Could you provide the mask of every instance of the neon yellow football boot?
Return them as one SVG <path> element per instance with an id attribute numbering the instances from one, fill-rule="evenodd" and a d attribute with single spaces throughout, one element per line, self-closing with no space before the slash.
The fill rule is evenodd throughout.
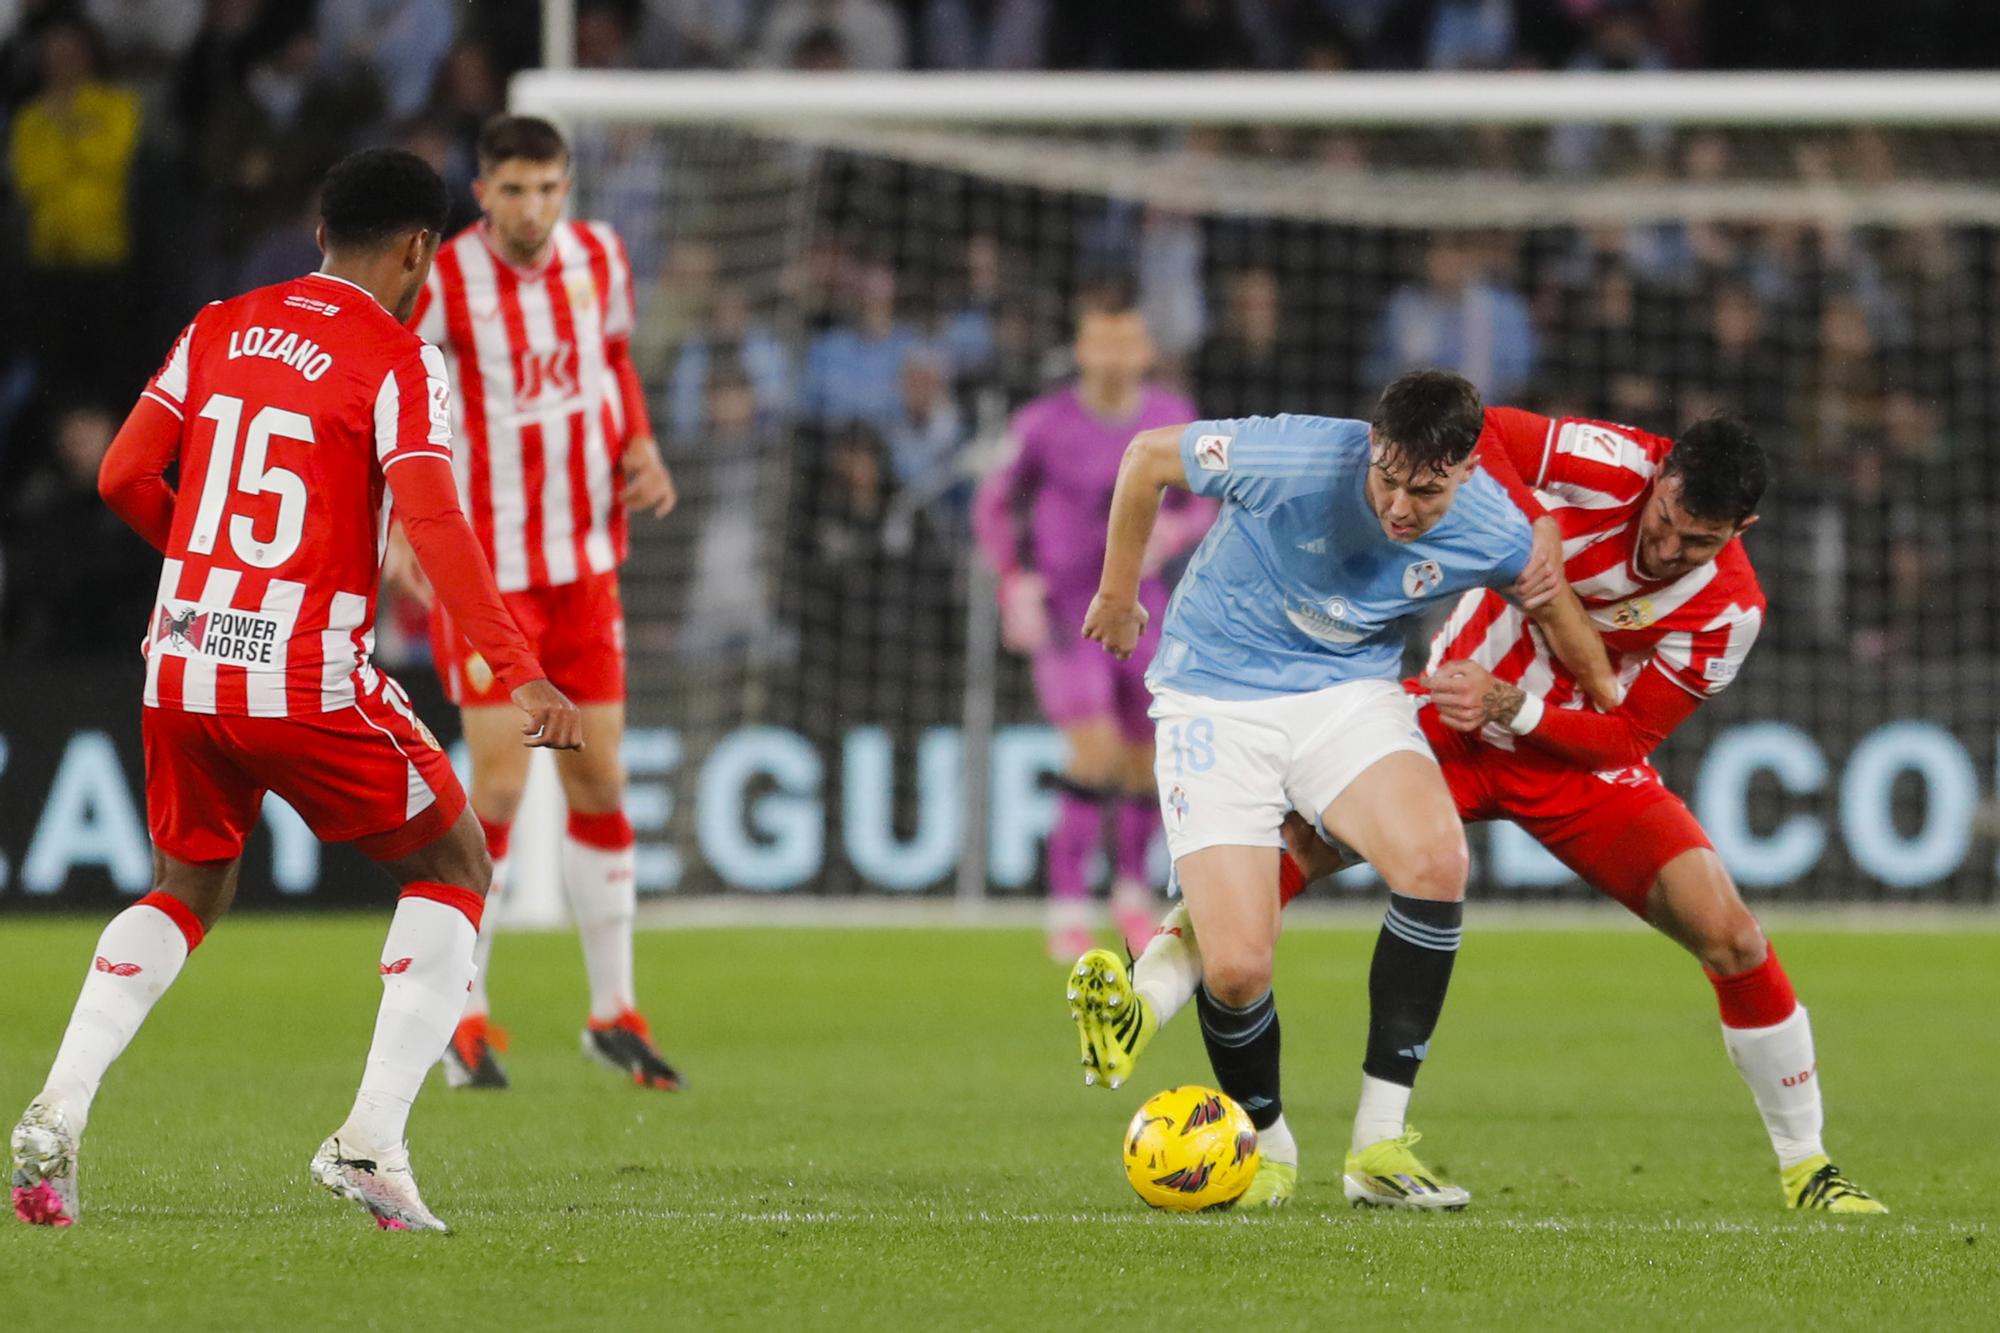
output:
<path id="1" fill-rule="evenodd" d="M 1823 1211 L 1839 1214 L 1886 1214 L 1891 1210 L 1845 1177 L 1824 1153 L 1781 1170 L 1782 1187 L 1788 1208 Z"/>
<path id="2" fill-rule="evenodd" d="M 1353 1205 L 1428 1211 L 1460 1211 L 1468 1205 L 1472 1196 L 1464 1188 L 1444 1183 L 1437 1174 L 1419 1160 L 1412 1150 L 1422 1135 L 1409 1128 L 1402 1136 L 1378 1141 L 1346 1157 L 1343 1185 L 1345 1196 Z"/>
<path id="3" fill-rule="evenodd" d="M 1071 970 L 1066 993 L 1070 1013 L 1079 1030 L 1085 1085 L 1117 1089 L 1133 1074 L 1137 1059 L 1160 1026 L 1145 1001 L 1133 991 L 1125 964 L 1111 951 L 1099 948 L 1082 953 Z"/>
<path id="4" fill-rule="evenodd" d="M 1298 1171 L 1297 1165 L 1276 1162 L 1268 1158 L 1263 1158 L 1252 1181 L 1233 1206 L 1238 1210 L 1265 1208 L 1273 1209 L 1285 1206 L 1296 1192 Z"/>

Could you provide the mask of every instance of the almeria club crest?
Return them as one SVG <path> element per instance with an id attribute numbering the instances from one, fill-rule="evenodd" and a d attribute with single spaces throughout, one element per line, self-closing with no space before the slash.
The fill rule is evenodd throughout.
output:
<path id="1" fill-rule="evenodd" d="M 207 613 L 194 607 L 189 607 L 174 615 L 163 605 L 158 612 L 158 625 L 155 638 L 165 638 L 188 651 L 199 652 L 203 645 L 209 617 Z"/>

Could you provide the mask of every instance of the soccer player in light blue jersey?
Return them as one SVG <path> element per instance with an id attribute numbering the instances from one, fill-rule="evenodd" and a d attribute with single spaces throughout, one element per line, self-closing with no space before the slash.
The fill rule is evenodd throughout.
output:
<path id="1" fill-rule="evenodd" d="M 1478 466 L 1482 408 L 1477 390 L 1461 376 L 1436 370 L 1407 373 L 1385 388 L 1370 422 L 1297 415 L 1204 422 L 1140 433 L 1128 448 L 1114 494 L 1104 568 L 1083 632 L 1121 658 L 1133 651 L 1147 619 L 1137 596 L 1142 557 L 1166 486 L 1220 498 L 1224 507 L 1169 604 L 1149 682 L 1157 731 L 1156 777 L 1175 875 L 1203 950 L 1198 1014 L 1216 1079 L 1258 1125 L 1265 1166 L 1238 1206 L 1280 1205 L 1296 1189 L 1297 1151 L 1279 1099 L 1279 1020 L 1271 989 L 1281 825 L 1289 809 L 1317 812 L 1322 830 L 1374 864 L 1392 894 L 1369 980 L 1376 1025 L 1420 1059 L 1443 1002 L 1460 930 L 1469 854 L 1454 804 L 1398 676 L 1408 619 L 1475 586 L 1507 589 L 1533 611 L 1586 681 L 1610 679 L 1602 647 L 1560 575 L 1560 543 L 1553 531 L 1536 532 L 1505 484 Z M 1418 1182 L 1429 1207 L 1462 1207 L 1469 1197 L 1422 1166 L 1405 1137 L 1384 1144 L 1369 1160 Z M 1072 986 L 1093 984 L 1086 954 Z"/>

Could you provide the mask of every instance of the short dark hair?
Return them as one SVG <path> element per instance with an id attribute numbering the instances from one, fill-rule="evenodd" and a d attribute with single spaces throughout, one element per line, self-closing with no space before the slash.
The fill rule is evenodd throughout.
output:
<path id="1" fill-rule="evenodd" d="M 1690 516 L 1703 521 L 1739 524 L 1754 514 L 1769 481 L 1767 456 L 1747 425 L 1733 417 L 1717 416 L 1698 421 L 1679 436 L 1663 465 L 1662 474 L 1681 478 L 1680 504 Z"/>
<path id="2" fill-rule="evenodd" d="M 1370 421 L 1375 440 L 1388 459 L 1405 463 L 1413 476 L 1425 471 L 1440 475 L 1463 463 L 1477 445 L 1484 425 L 1482 400 L 1476 387 L 1463 376 L 1443 369 L 1422 369 L 1404 373 L 1389 383 L 1380 395 Z"/>
<path id="3" fill-rule="evenodd" d="M 1130 276 L 1122 273 L 1104 274 L 1100 273 L 1086 280 L 1079 288 L 1075 303 L 1075 315 L 1078 322 L 1088 315 L 1123 315 L 1138 309 L 1137 284 Z"/>
<path id="4" fill-rule="evenodd" d="M 569 148 L 560 131 L 548 120 L 537 117 L 502 113 L 489 118 L 482 127 L 476 143 L 476 154 L 480 173 L 485 175 L 508 160 L 525 160 L 531 162 L 568 162 Z"/>
<path id="5" fill-rule="evenodd" d="M 378 148 L 356 152 L 340 160 L 328 172 L 321 190 L 321 214 L 329 249 L 374 250 L 407 233 L 424 229 L 442 235 L 449 210 L 449 194 L 439 174 L 419 156 L 401 149 Z"/>

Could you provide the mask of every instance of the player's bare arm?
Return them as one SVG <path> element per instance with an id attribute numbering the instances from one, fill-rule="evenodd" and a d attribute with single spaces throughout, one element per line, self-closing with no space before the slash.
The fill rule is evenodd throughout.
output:
<path id="1" fill-rule="evenodd" d="M 1618 681 L 1601 638 L 1580 599 L 1567 582 L 1562 581 L 1550 601 L 1529 613 L 1559 659 L 1572 673 L 1593 704 L 1604 710 L 1616 708 L 1620 697 Z"/>
<path id="2" fill-rule="evenodd" d="M 630 510 L 660 519 L 672 512 L 678 501 L 677 490 L 656 440 L 650 435 L 634 436 L 625 447 L 622 460 L 624 483 L 620 501 Z"/>
<path id="3" fill-rule="evenodd" d="M 1180 449 L 1183 425 L 1146 430 L 1133 438 L 1122 459 L 1112 499 L 1105 558 L 1099 588 L 1088 609 L 1083 629 L 1085 637 L 1097 642 L 1122 660 L 1130 656 L 1147 624 L 1147 612 L 1138 601 L 1147 548 L 1156 523 L 1165 488 L 1169 485 L 1189 489 Z"/>

